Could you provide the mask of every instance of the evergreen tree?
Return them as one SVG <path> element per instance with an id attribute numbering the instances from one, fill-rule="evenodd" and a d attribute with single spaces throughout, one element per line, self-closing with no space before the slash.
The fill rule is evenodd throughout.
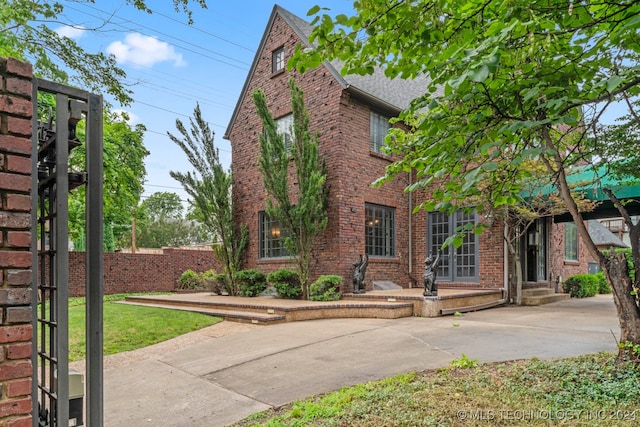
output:
<path id="1" fill-rule="evenodd" d="M 309 115 L 304 105 L 303 92 L 291 79 L 289 83 L 291 93 L 293 117 L 293 135 L 291 148 L 287 147 L 284 136 L 278 133 L 277 126 L 267 106 L 264 93 L 260 90 L 255 91 L 252 96 L 265 129 L 264 134 L 260 138 L 260 162 L 259 167 L 268 196 L 266 210 L 268 216 L 280 222 L 285 234 L 284 243 L 291 254 L 295 254 L 296 264 L 305 300 L 309 295 L 309 266 L 313 242 L 317 236 L 325 230 L 328 221 L 327 212 L 328 189 L 325 184 L 327 175 L 325 162 L 318 154 L 318 134 L 309 134 Z M 293 159 L 296 181 L 292 186 L 289 182 L 289 157 Z"/>
<path id="2" fill-rule="evenodd" d="M 230 171 L 226 171 L 220 163 L 219 151 L 214 144 L 214 133 L 207 122 L 202 118 L 199 105 L 195 104 L 194 115 L 190 120 L 191 128 L 189 132 L 180 120 L 176 120 L 176 127 L 181 135 L 181 139 L 168 132 L 169 138 L 182 149 L 195 170 L 187 173 L 171 171 L 170 176 L 179 182 L 192 199 L 190 200 L 196 220 L 205 226 L 207 230 L 217 238 L 219 243 L 214 246 L 214 253 L 217 259 L 222 263 L 224 272 L 227 276 L 229 293 L 235 295 L 237 291 L 234 278 L 234 273 L 240 265 L 242 253 L 248 241 L 248 232 L 245 226 L 241 226 L 239 230 L 235 229 L 231 191 L 232 176 Z"/>

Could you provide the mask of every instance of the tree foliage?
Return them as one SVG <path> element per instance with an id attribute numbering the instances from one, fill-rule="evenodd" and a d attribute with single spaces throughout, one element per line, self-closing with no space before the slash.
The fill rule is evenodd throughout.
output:
<path id="1" fill-rule="evenodd" d="M 291 79 L 289 83 L 291 93 L 293 117 L 292 144 L 290 149 L 286 146 L 284 136 L 278 133 L 277 125 L 267 106 L 265 95 L 261 90 L 255 91 L 252 96 L 265 130 L 260 137 L 260 171 L 263 176 L 264 185 L 269 197 L 266 202 L 266 212 L 270 217 L 279 221 L 286 232 L 284 243 L 291 253 L 296 255 L 296 262 L 304 297 L 309 298 L 309 265 L 313 241 L 327 226 L 327 204 L 328 190 L 325 184 L 327 175 L 325 162 L 318 154 L 318 134 L 309 134 L 309 116 L 305 107 L 302 90 Z M 289 182 L 289 157 L 293 159 L 295 179 L 295 185 Z"/>
<path id="2" fill-rule="evenodd" d="M 170 176 L 179 182 L 191 198 L 189 202 L 193 207 L 192 215 L 214 236 L 218 243 L 214 245 L 215 256 L 221 261 L 225 273 L 231 286 L 231 294 L 237 294 L 237 288 L 234 273 L 238 270 L 242 257 L 242 253 L 248 241 L 248 232 L 245 226 L 241 225 L 236 229 L 233 217 L 233 207 L 231 193 L 232 176 L 230 171 L 226 171 L 220 162 L 218 149 L 214 144 L 214 133 L 207 122 L 201 117 L 200 105 L 196 104 L 193 116 L 190 120 L 190 130 L 187 130 L 180 120 L 176 120 L 176 128 L 182 136 L 178 137 L 168 133 L 171 140 L 183 150 L 194 170 L 186 173 L 171 171 Z"/>
<path id="3" fill-rule="evenodd" d="M 135 230 L 136 234 L 136 247 L 143 248 L 178 247 L 200 244 L 211 243 L 212 237 L 201 224 L 194 220 L 184 219 L 182 213 L 184 209 L 179 196 L 171 192 L 156 192 L 142 201 L 135 214 L 136 224 Z M 132 235 L 133 229 L 122 237 L 122 241 L 125 246 L 132 246 L 133 242 Z"/>
<path id="4" fill-rule="evenodd" d="M 151 219 L 155 220 L 162 219 L 183 219 L 183 206 L 178 194 L 171 192 L 155 192 L 144 200 L 142 203 L 142 207 Z"/>
<path id="5" fill-rule="evenodd" d="M 64 24 L 64 2 L 48 0 L 43 1 L 21 0 L 0 0 L 0 56 L 7 56 L 29 61 L 33 63 L 35 73 L 42 77 L 62 83 L 75 83 L 90 91 L 99 93 L 105 91 L 114 97 L 119 103 L 126 105 L 132 101 L 131 92 L 123 83 L 126 76 L 125 72 L 117 66 L 114 56 L 108 56 L 101 52 L 91 53 L 86 51 L 72 39 L 59 35 L 48 26 L 52 23 Z M 192 21 L 189 3 L 195 3 L 206 9 L 206 0 L 172 0 L 176 12 L 181 11 L 187 14 L 190 24 Z M 126 3 L 144 12 L 153 13 L 146 0 L 126 0 Z M 94 3 L 94 0 L 83 0 L 88 3 Z M 100 31 L 99 27 L 91 30 Z"/>
<path id="6" fill-rule="evenodd" d="M 119 246 L 121 237 L 130 229 L 131 220 L 134 215 L 144 189 L 143 187 L 146 171 L 144 160 L 149 153 L 143 142 L 145 127 L 139 124 L 133 128 L 118 116 L 106 114 L 103 121 L 103 157 L 104 177 L 103 188 L 104 214 L 103 218 L 104 224 L 112 227 L 116 247 Z M 85 225 L 85 187 L 80 187 L 70 193 L 69 200 L 69 233 L 72 240 L 76 241 L 84 231 Z M 69 161 L 72 169 L 79 171 L 84 171 L 86 162 L 86 148 L 84 144 L 71 151 Z M 79 122 L 78 127 L 78 135 L 80 139 L 84 140 L 83 122 Z"/>
<path id="7" fill-rule="evenodd" d="M 337 15 L 334 19 L 315 6 L 309 14 L 317 14 L 310 39 L 318 47 L 314 50 L 297 51 L 294 62 L 300 70 L 319 65 L 322 60 L 338 58 L 344 62 L 343 73 L 366 74 L 381 66 L 390 78 L 410 78 L 424 74 L 431 79 L 424 91 L 399 118 L 408 125 L 408 131 L 393 129 L 387 140 L 390 151 L 401 158 L 390 166 L 381 181 L 392 178 L 396 173 L 414 171 L 418 178 L 409 190 L 430 189 L 432 197 L 420 206 L 428 210 L 451 210 L 465 206 L 474 206 L 481 211 L 516 205 L 522 200 L 523 185 L 531 176 L 525 162 L 541 162 L 592 255 L 599 261 L 612 284 L 624 341 L 640 342 L 640 311 L 631 293 L 638 282 L 632 283 L 620 259 L 602 254 L 592 242 L 566 177 L 577 164 L 598 160 L 594 144 L 589 143 L 588 131 L 599 127 L 602 114 L 616 101 L 637 99 L 640 83 L 639 44 L 640 3 L 634 0 L 613 1 L 531 0 L 436 0 L 400 1 L 354 2 L 354 16 Z M 633 224 L 622 203 L 615 204 L 630 228 L 636 269 L 640 263 L 640 225 Z M 626 174 L 638 175 L 638 169 L 627 168 Z M 613 162 L 624 163 L 619 155 L 613 157 Z M 638 151 L 636 146 L 625 144 L 626 149 Z M 636 113 L 629 121 L 637 121 Z"/>

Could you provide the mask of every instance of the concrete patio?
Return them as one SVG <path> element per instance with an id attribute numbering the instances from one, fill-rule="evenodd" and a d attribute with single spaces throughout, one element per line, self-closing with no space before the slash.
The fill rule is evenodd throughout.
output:
<path id="1" fill-rule="evenodd" d="M 193 311 L 221 317 L 226 320 L 259 324 L 272 324 L 295 321 L 340 318 L 371 318 L 394 319 L 413 316 L 428 317 L 436 317 L 457 312 L 467 312 L 488 308 L 505 303 L 502 290 L 498 289 L 441 289 L 436 297 L 424 297 L 422 288 L 400 290 L 370 291 L 360 294 L 345 294 L 340 301 L 312 301 L 285 299 L 269 297 L 238 297 L 214 295 L 209 292 L 191 293 L 180 293 L 169 295 L 132 296 L 125 299 L 127 303 Z"/>

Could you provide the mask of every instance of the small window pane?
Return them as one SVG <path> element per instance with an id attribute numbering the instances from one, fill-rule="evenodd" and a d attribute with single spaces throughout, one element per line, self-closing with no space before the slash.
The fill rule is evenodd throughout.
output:
<path id="1" fill-rule="evenodd" d="M 284 47 L 280 47 L 282 48 L 277 49 L 272 52 L 272 72 L 277 72 L 284 69 Z"/>

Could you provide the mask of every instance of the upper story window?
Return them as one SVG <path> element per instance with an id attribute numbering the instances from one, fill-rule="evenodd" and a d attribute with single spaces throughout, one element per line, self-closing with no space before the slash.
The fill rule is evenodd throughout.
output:
<path id="1" fill-rule="evenodd" d="M 456 249 L 451 245 L 447 246 L 442 252 L 437 271 L 437 280 L 452 282 L 458 281 L 475 282 L 479 281 L 479 272 L 478 237 L 474 232 L 469 232 L 465 235 L 462 245 Z M 466 224 L 477 222 L 476 212 L 468 213 L 458 211 L 450 215 L 440 212 L 432 212 L 428 214 L 427 235 L 427 253 L 435 255 L 447 239 Z"/>
<path id="2" fill-rule="evenodd" d="M 567 261 L 578 261 L 578 240 L 577 227 L 575 223 L 571 222 L 569 223 L 565 223 L 564 230 L 564 259 Z"/>
<path id="3" fill-rule="evenodd" d="M 365 253 L 370 256 L 391 257 L 395 257 L 395 208 L 370 204 L 365 204 Z"/>
<path id="4" fill-rule="evenodd" d="M 284 70 L 285 63 L 284 54 L 284 46 L 282 46 L 272 52 L 272 73 L 275 73 Z"/>
<path id="5" fill-rule="evenodd" d="M 275 120 L 278 134 L 282 136 L 284 140 L 285 148 L 289 153 L 293 142 L 293 114 L 289 114 Z"/>
<path id="6" fill-rule="evenodd" d="M 389 122 L 390 118 L 381 114 L 371 111 L 370 116 L 370 151 L 380 153 L 382 153 L 382 147 L 384 143 L 385 138 L 391 126 Z"/>

